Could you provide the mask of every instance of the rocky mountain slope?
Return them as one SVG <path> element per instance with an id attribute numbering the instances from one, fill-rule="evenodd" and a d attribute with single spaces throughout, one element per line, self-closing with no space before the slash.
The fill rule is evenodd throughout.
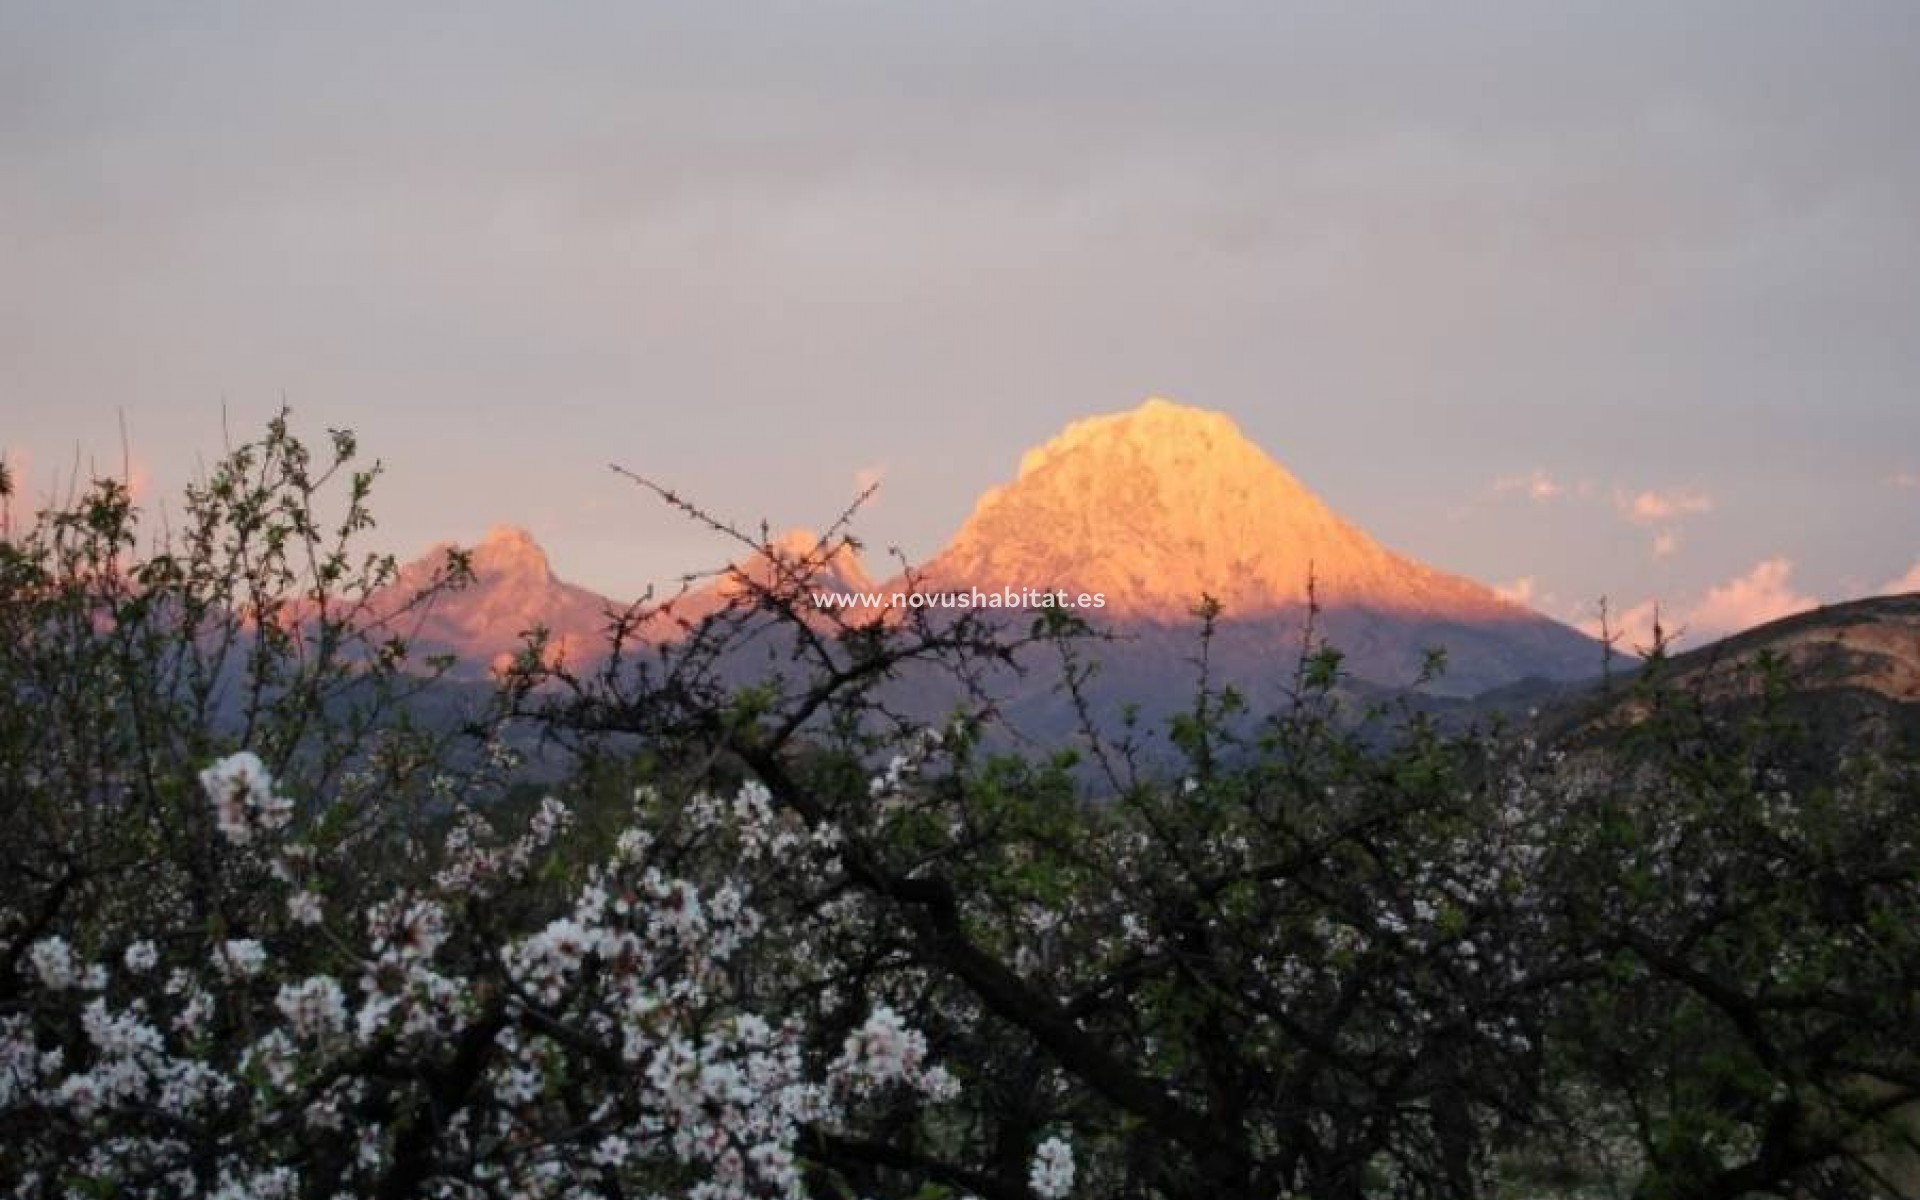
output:
<path id="1" fill-rule="evenodd" d="M 420 654 L 453 654 L 459 661 L 458 674 L 473 678 L 504 665 L 522 644 L 523 635 L 539 626 L 549 631 L 548 653 L 576 663 L 590 661 L 602 652 L 610 610 L 622 607 L 597 593 L 558 578 L 544 550 L 525 529 L 499 525 L 468 550 L 472 580 L 465 586 L 436 596 L 432 603 L 400 618 L 395 625 Z M 387 589 L 389 607 L 420 592 L 442 567 L 453 544 L 441 544 L 403 567 L 396 583 Z"/>
<path id="2" fill-rule="evenodd" d="M 1106 605 L 1083 614 L 1119 637 L 1101 648 L 1103 694 L 1117 704 L 1164 697 L 1177 687 L 1197 646 L 1196 603 L 1210 595 L 1225 606 L 1216 653 L 1224 678 L 1260 696 L 1289 678 L 1300 648 L 1310 589 L 1319 606 L 1315 633 L 1341 648 L 1355 677 L 1391 686 L 1413 681 L 1429 649 L 1445 649 L 1449 665 L 1438 689 L 1459 696 L 1533 676 L 1563 680 L 1599 672 L 1599 647 L 1573 630 L 1500 598 L 1489 588 L 1394 552 L 1337 514 L 1220 414 L 1152 399 L 1132 411 L 1080 421 L 1026 455 L 1014 480 L 985 494 L 954 539 L 915 576 L 881 583 L 881 590 L 1102 592 Z M 551 630 L 553 649 L 577 664 L 596 653 L 608 622 L 609 600 L 555 578 L 544 554 L 523 531 L 502 528 L 473 550 L 474 587 L 441 600 L 420 627 L 422 646 L 455 651 L 470 663 L 496 663 L 536 622 Z M 679 598 L 645 630 L 654 640 L 671 641 L 783 565 L 810 564 L 819 589 L 868 589 L 875 585 L 855 555 L 824 545 L 811 531 L 797 531 L 744 558 L 737 571 Z"/>
<path id="3" fill-rule="evenodd" d="M 1320 608 L 1316 634 L 1342 649 L 1355 676 L 1383 684 L 1403 684 L 1418 676 L 1427 649 L 1445 649 L 1449 670 L 1436 686 L 1449 694 L 1466 695 L 1531 676 L 1566 680 L 1599 672 L 1600 647 L 1576 631 L 1499 597 L 1488 587 L 1392 551 L 1341 517 L 1220 414 L 1155 399 L 1131 411 L 1080 421 L 1024 457 L 1016 479 L 985 494 L 957 536 L 924 570 L 929 586 L 1051 589 L 1104 594 L 1108 605 L 1091 616 L 1130 639 L 1107 655 L 1108 678 L 1120 692 L 1167 685 L 1169 671 L 1194 653 L 1194 606 L 1206 595 L 1221 601 L 1225 615 L 1216 657 L 1234 681 L 1250 688 L 1286 677 L 1299 651 L 1310 589 Z"/>
<path id="4" fill-rule="evenodd" d="M 1337 514 L 1255 444 L 1226 415 L 1154 399 L 1131 411 L 1081 420 L 1023 457 L 1016 480 L 987 492 L 954 540 L 927 566 L 928 577 L 957 584 L 1059 586 L 1107 595 L 1106 615 L 1123 620 L 1182 624 L 1203 592 L 1216 597 L 1234 619 L 1262 617 L 1303 603 L 1311 580 L 1324 606 L 1416 615 L 1425 619 L 1508 622 L 1530 617 L 1485 587 L 1394 553 Z"/>
<path id="5" fill-rule="evenodd" d="M 1669 694 L 1708 713 L 1736 717 L 1759 713 L 1771 701 L 1776 715 L 1796 725 L 1807 746 L 1829 760 L 1840 750 L 1897 750 L 1920 755 L 1920 593 L 1872 598 L 1831 605 L 1769 623 L 1649 666 Z M 1602 745 L 1650 716 L 1644 693 L 1623 676 L 1613 687 L 1582 687 L 1544 707 L 1542 735 L 1572 745 Z"/>

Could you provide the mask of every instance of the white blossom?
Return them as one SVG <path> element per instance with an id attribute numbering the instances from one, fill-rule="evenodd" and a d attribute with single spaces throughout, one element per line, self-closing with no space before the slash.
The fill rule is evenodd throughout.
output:
<path id="1" fill-rule="evenodd" d="M 692 1173 L 681 1193 L 704 1200 L 803 1200 L 798 1141 L 804 1129 L 848 1121 L 850 1100 L 902 1085 L 938 1101 L 958 1093 L 953 1075 L 928 1060 L 925 1038 L 883 1004 L 846 1040 L 841 1057 L 821 1070 L 808 1029 L 796 1018 L 775 1022 L 745 1009 L 728 964 L 763 935 L 754 887 L 768 869 L 824 880 L 822 842 L 752 787 L 730 797 L 694 796 L 686 810 L 725 852 L 697 877 L 675 878 L 653 863 L 653 835 L 636 829 L 549 908 L 542 850 L 572 819 L 552 801 L 516 837 L 477 817 L 458 817 L 420 885 L 369 897 L 365 924 L 337 922 L 311 940 L 298 930 L 321 923 L 332 864 L 307 844 L 274 844 L 265 911 L 284 915 L 287 945 L 244 937 L 201 939 L 194 964 L 190 930 L 168 925 L 175 964 L 163 973 L 158 940 L 112 926 L 103 931 L 127 969 L 106 994 L 106 971 L 56 936 L 29 946 L 22 970 L 49 995 L 29 1012 L 0 1018 L 0 1111 L 28 1105 L 98 1133 L 74 1152 L 33 1150 L 31 1178 L 144 1179 L 145 1196 L 291 1200 L 307 1185 L 291 1150 L 301 1134 L 353 1136 L 373 1092 L 419 1086 L 362 1067 L 362 1049 L 387 1041 L 406 1058 L 428 1063 L 501 1002 L 508 1017 L 474 1102 L 435 1127 L 436 1152 L 461 1165 L 461 1178 L 435 1196 L 496 1195 L 555 1200 L 601 1195 L 595 1188 L 664 1166 Z M 240 754 L 211 766 L 202 778 L 224 836 L 216 851 L 257 844 L 291 812 L 254 756 Z M 362 1131 L 332 1195 L 370 1195 L 394 1153 L 386 1132 Z M 201 1163 L 172 1127 L 234 1128 L 233 1151 Z M 592 1107 L 578 1134 L 554 1138 L 551 1103 L 564 1090 Z M 444 952 L 474 909 L 498 899 L 484 927 L 499 945 Z M 612 1047 L 625 1067 L 608 1078 L 582 1044 Z M 79 1025 L 87 1041 L 62 1047 L 58 1031 Z M 39 1200 L 62 1194 L 38 1184 L 20 1194 Z M 277 976 L 296 962 L 317 972 Z"/>
<path id="2" fill-rule="evenodd" d="M 297 924 L 305 926 L 314 926 L 320 924 L 323 919 L 323 910 L 321 896 L 310 890 L 303 890 L 294 893 L 287 898 L 287 910 L 289 918 Z"/>
<path id="3" fill-rule="evenodd" d="M 276 999 L 276 1008 L 288 1021 L 297 1036 L 304 1038 L 322 1038 L 340 1033 L 345 1027 L 347 1016 L 342 990 L 333 978 L 326 976 L 313 976 L 296 985 L 282 985 Z"/>
<path id="4" fill-rule="evenodd" d="M 1075 1174 L 1073 1154 L 1070 1144 L 1057 1137 L 1050 1137 L 1038 1146 L 1030 1167 L 1029 1183 L 1034 1193 L 1042 1200 L 1063 1200 L 1072 1190 Z"/>
<path id="5" fill-rule="evenodd" d="M 221 943 L 212 954 L 213 964 L 223 978 L 232 981 L 244 980 L 257 976 L 264 967 L 267 957 L 265 949 L 256 939 L 233 939 Z"/>
<path id="6" fill-rule="evenodd" d="M 54 936 L 37 941 L 31 947 L 28 955 L 29 963 L 43 986 L 52 991 L 60 991 L 78 986 L 81 981 L 81 973 L 70 946 L 63 937 Z"/>
<path id="7" fill-rule="evenodd" d="M 143 939 L 130 944 L 125 951 L 123 961 L 128 971 L 137 974 L 143 974 L 157 965 L 158 959 L 157 949 L 152 941 Z"/>
<path id="8" fill-rule="evenodd" d="M 200 773 L 200 782 L 215 810 L 216 823 L 221 833 L 233 844 L 244 845 L 250 842 L 257 831 L 272 831 L 283 827 L 291 817 L 292 802 L 276 794 L 273 781 L 259 757 L 251 751 L 243 750 L 218 761 Z"/>
<path id="9" fill-rule="evenodd" d="M 869 1091 L 883 1085 L 915 1079 L 919 1076 L 926 1050 L 923 1035 L 907 1028 L 897 1013 L 889 1007 L 883 1005 L 874 1009 L 865 1024 L 846 1038 L 841 1057 L 834 1066 L 834 1073 L 857 1091 Z"/>

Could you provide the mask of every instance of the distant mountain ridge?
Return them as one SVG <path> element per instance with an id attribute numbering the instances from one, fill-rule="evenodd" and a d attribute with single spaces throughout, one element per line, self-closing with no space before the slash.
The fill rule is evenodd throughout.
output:
<path id="1" fill-rule="evenodd" d="M 1123 636 L 1103 649 L 1107 680 L 1121 691 L 1167 692 L 1168 678 L 1193 653 L 1194 607 L 1209 594 L 1224 605 L 1219 659 L 1244 687 L 1284 678 L 1286 658 L 1298 655 L 1310 588 L 1318 603 L 1317 632 L 1342 650 L 1355 677 L 1390 685 L 1410 682 L 1434 647 L 1447 651 L 1450 670 L 1438 686 L 1459 696 L 1533 676 L 1566 680 L 1600 671 L 1599 645 L 1562 624 L 1500 598 L 1491 588 L 1393 552 L 1331 509 L 1220 414 L 1153 398 L 1132 411 L 1081 420 L 1024 456 L 1016 479 L 986 492 L 953 540 L 919 571 L 878 584 L 881 591 L 1027 588 L 1103 594 L 1106 606 L 1083 615 Z M 423 644 L 494 665 L 536 624 L 548 628 L 553 650 L 577 665 L 595 655 L 616 603 L 557 578 L 530 534 L 504 526 L 473 549 L 474 586 L 442 598 L 420 627 Z M 797 530 L 748 557 L 737 571 L 676 600 L 669 615 L 648 624 L 647 637 L 667 642 L 727 603 L 749 580 L 767 580 L 775 563 L 813 562 L 819 590 L 870 590 L 876 585 L 855 554 Z M 424 578 L 425 560 L 407 568 L 409 578 Z"/>
<path id="2" fill-rule="evenodd" d="M 521 646 L 524 634 L 536 628 L 547 629 L 549 654 L 578 662 L 596 657 L 604 644 L 610 609 L 623 607 L 593 591 L 559 579 L 545 552 L 527 530 L 505 524 L 492 528 L 481 542 L 466 548 L 473 579 L 466 585 L 435 597 L 431 604 L 401 620 L 400 627 L 420 654 L 452 654 L 460 661 L 460 674 L 473 675 L 501 668 Z M 442 543 L 404 566 L 388 592 L 396 601 L 419 593 L 442 571 L 454 544 Z"/>

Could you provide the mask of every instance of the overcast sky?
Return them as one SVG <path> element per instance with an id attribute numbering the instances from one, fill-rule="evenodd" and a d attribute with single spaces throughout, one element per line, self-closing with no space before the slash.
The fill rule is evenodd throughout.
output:
<path id="1" fill-rule="evenodd" d="M 1069 420 L 1162 394 L 1224 412 L 1328 501 L 1397 549 L 1512 590 L 1553 615 L 1576 620 L 1603 593 L 1623 608 L 1656 598 L 1707 626 L 1886 587 L 1920 563 L 1920 5 L 1891 3 L 1417 4 L 905 3 L 309 5 L 0 3 L 0 446 L 41 492 L 79 460 L 118 465 L 122 416 L 150 496 L 175 491 L 230 425 L 252 430 L 285 398 L 305 427 L 350 426 L 390 467 L 377 503 L 385 541 L 400 553 L 511 521 L 533 530 L 565 576 L 617 595 L 725 555 L 605 469 L 621 462 L 748 522 L 824 524 L 867 477 L 885 481 L 861 527 L 876 548 L 931 555 L 1020 456 Z"/>

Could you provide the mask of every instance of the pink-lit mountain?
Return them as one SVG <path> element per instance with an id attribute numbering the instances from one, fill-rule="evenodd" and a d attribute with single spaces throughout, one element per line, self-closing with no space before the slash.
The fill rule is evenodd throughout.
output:
<path id="1" fill-rule="evenodd" d="M 1353 675 L 1388 685 L 1412 680 L 1430 648 L 1446 649 L 1450 666 L 1442 690 L 1463 694 L 1533 676 L 1571 678 L 1597 672 L 1601 655 L 1593 642 L 1564 625 L 1502 599 L 1488 587 L 1395 553 L 1337 514 L 1222 415 L 1155 399 L 1129 412 L 1081 420 L 1025 456 L 1015 479 L 986 493 L 950 544 L 927 563 L 916 582 L 921 589 L 1031 589 L 1105 594 L 1106 607 L 1083 614 L 1128 637 L 1104 648 L 1105 679 L 1119 691 L 1165 687 L 1170 676 L 1186 677 L 1193 646 L 1193 608 L 1207 594 L 1225 606 L 1217 657 L 1246 682 L 1282 679 L 1299 646 L 1310 581 L 1320 606 L 1318 633 L 1345 651 Z M 497 662 L 536 623 L 550 630 L 554 649 L 576 664 L 590 660 L 603 641 L 610 601 L 556 578 L 539 546 L 519 530 L 497 530 L 473 551 L 474 586 L 442 599 L 421 629 L 421 641 L 477 664 Z M 747 578 L 765 580 L 777 563 L 814 562 L 820 588 L 862 589 L 874 586 L 859 559 L 844 549 L 824 557 L 814 534 L 800 530 L 744 558 L 740 574 L 679 599 L 669 617 L 649 624 L 647 636 L 666 641 L 726 603 Z M 909 586 L 898 578 L 878 586 L 887 592 Z"/>
<path id="2" fill-rule="evenodd" d="M 1342 518 L 1251 441 L 1225 415 L 1154 399 L 1129 412 L 1081 420 L 1023 458 L 1015 481 L 986 493 L 954 540 L 927 567 L 927 576 L 949 586 L 1026 586 L 1105 594 L 1107 616 L 1128 622 L 1183 623 L 1203 594 L 1219 599 L 1231 619 L 1259 618 L 1296 608 L 1307 598 L 1311 580 L 1324 606 L 1467 622 L 1508 623 L 1540 619 L 1478 584 L 1394 553 Z"/>
<path id="3" fill-rule="evenodd" d="M 423 654 L 451 653 L 459 658 L 463 674 L 476 674 L 502 667 L 521 646 L 524 634 L 538 627 L 549 631 L 548 653 L 578 663 L 596 658 L 605 642 L 611 601 L 590 590 L 559 579 L 544 551 L 525 529 L 498 525 L 478 544 L 467 548 L 472 579 L 466 586 L 436 596 L 432 603 L 395 621 L 396 628 Z M 441 544 L 403 568 L 387 594 L 395 600 L 417 594 L 430 583 L 446 563 L 451 544 Z"/>

